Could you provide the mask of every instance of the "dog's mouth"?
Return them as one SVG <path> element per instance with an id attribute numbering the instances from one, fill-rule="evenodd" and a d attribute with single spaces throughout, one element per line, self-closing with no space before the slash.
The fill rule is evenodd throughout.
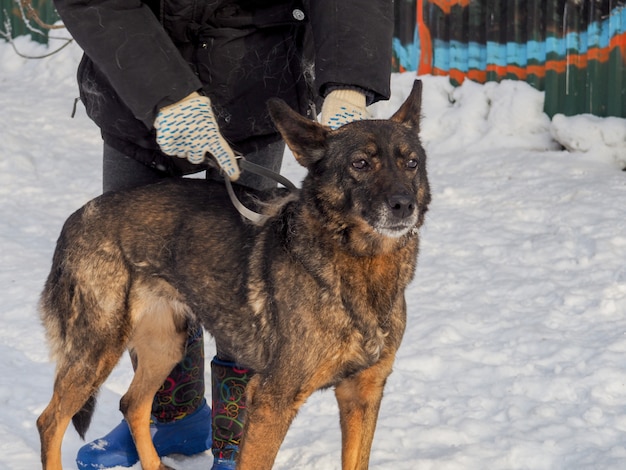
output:
<path id="1" fill-rule="evenodd" d="M 380 234 L 386 237 L 393 238 L 399 238 L 405 235 L 411 231 L 415 226 L 417 221 L 416 219 L 412 222 L 406 222 L 394 224 L 375 225 L 374 229 Z"/>
<path id="2" fill-rule="evenodd" d="M 417 224 L 418 220 L 418 211 L 416 210 L 406 217 L 398 218 L 386 210 L 382 210 L 375 219 L 370 221 L 370 224 L 375 231 L 381 235 L 391 238 L 399 238 L 412 231 Z"/>
<path id="3" fill-rule="evenodd" d="M 419 215 L 419 209 L 415 200 L 411 198 L 402 198 L 402 204 L 396 203 L 395 199 L 391 198 L 387 198 L 374 204 L 367 208 L 362 206 L 361 209 L 361 218 L 378 234 L 388 238 L 400 238 L 413 230 L 418 223 Z"/>

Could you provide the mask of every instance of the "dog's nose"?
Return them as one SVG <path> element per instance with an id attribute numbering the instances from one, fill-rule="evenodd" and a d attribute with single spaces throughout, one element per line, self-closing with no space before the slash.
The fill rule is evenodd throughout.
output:
<path id="1" fill-rule="evenodd" d="M 401 193 L 397 193 L 388 197 L 388 204 L 391 209 L 393 215 L 398 218 L 405 218 L 411 215 L 415 209 L 414 200 L 410 195 Z"/>

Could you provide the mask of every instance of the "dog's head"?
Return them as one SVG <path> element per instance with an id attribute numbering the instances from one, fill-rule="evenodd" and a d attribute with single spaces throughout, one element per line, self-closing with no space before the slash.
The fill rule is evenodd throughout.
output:
<path id="1" fill-rule="evenodd" d="M 422 224 L 430 198 L 426 169 L 426 156 L 418 136 L 420 119 L 422 86 L 420 81 L 415 81 L 411 94 L 397 112 L 388 120 L 369 120 L 357 121 L 332 130 L 301 116 L 280 100 L 272 100 L 269 104 L 270 113 L 280 133 L 300 164 L 309 169 L 302 186 L 303 197 L 314 199 L 316 208 L 326 221 L 335 225 L 334 229 L 348 232 L 358 230 L 360 238 L 379 239 L 397 239 L 414 233 L 416 228 Z"/>

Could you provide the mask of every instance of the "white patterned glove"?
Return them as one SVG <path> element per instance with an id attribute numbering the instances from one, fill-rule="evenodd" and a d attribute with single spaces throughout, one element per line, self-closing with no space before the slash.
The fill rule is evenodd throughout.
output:
<path id="1" fill-rule="evenodd" d="M 167 155 L 185 158 L 194 164 L 203 163 L 207 152 L 214 157 L 221 168 L 232 181 L 237 180 L 240 174 L 240 170 L 236 162 L 235 154 L 220 132 L 209 98 L 195 92 L 182 100 L 171 105 L 161 108 L 155 120 L 156 140 L 162 151 Z"/>
<path id="2" fill-rule="evenodd" d="M 350 89 L 338 89 L 330 92 L 326 97 L 323 104 L 321 112 L 321 124 L 329 127 L 334 130 L 345 124 L 352 122 L 369 118 L 369 114 L 366 108 L 366 96 L 362 93 L 358 91 Z"/>

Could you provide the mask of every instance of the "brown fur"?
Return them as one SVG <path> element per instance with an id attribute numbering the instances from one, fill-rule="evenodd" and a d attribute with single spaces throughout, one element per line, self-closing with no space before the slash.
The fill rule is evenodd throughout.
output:
<path id="1" fill-rule="evenodd" d="M 360 121 L 332 131 L 301 117 L 280 102 L 270 102 L 270 111 L 278 129 L 300 163 L 309 170 L 297 197 L 287 196 L 269 203 L 267 194 L 239 195 L 273 214 L 263 226 L 248 225 L 232 208 L 221 184 L 195 180 L 180 180 L 100 196 L 69 217 L 58 240 L 51 271 L 41 297 L 41 313 L 57 366 L 53 397 L 37 422 L 41 438 L 43 468 L 61 469 L 61 439 L 71 419 L 82 436 L 88 427 L 96 393 L 125 350 L 131 348 L 138 364 L 134 378 L 120 405 L 133 434 L 144 470 L 163 469 L 148 432 L 152 397 L 173 366 L 182 358 L 187 330 L 199 321 L 215 338 L 219 350 L 255 372 L 247 388 L 248 411 L 237 470 L 270 469 L 291 422 L 300 407 L 315 390 L 334 386 L 341 420 L 343 469 L 367 469 L 382 394 L 405 328 L 406 310 L 404 291 L 414 274 L 418 249 L 418 228 L 422 225 L 430 196 L 425 166 L 426 157 L 418 139 L 421 86 L 417 81 L 411 95 L 390 121 Z"/>

